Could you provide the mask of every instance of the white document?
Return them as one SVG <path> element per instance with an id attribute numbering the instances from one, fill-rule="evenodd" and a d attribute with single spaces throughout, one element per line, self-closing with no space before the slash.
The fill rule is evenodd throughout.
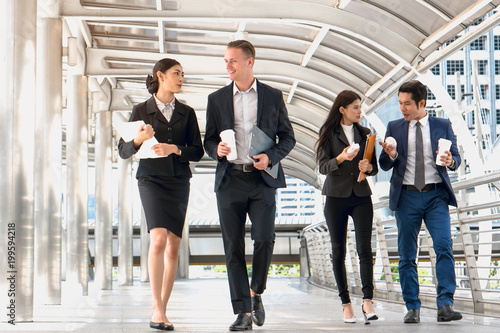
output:
<path id="1" fill-rule="evenodd" d="M 115 122 L 114 125 L 119 134 L 123 139 L 124 141 L 128 142 L 134 139 L 139 131 L 140 127 L 145 124 L 141 119 L 140 121 L 128 122 Z M 137 153 L 135 155 L 136 157 L 141 159 L 154 158 L 160 158 L 165 156 L 158 156 L 151 148 L 158 143 L 157 139 L 153 136 L 151 139 L 144 141 Z"/>

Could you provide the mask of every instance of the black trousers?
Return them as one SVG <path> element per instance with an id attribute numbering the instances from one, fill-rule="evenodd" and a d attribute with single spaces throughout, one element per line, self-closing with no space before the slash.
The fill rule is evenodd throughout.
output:
<path id="1" fill-rule="evenodd" d="M 273 251 L 275 236 L 274 227 L 276 207 L 275 196 L 276 190 L 266 185 L 259 171 L 245 173 L 241 171 L 231 170 L 226 176 L 221 187 L 216 193 L 219 216 L 223 239 L 231 298 L 234 314 L 242 312 L 246 313 L 251 312 L 250 287 L 245 257 L 245 226 L 247 214 L 252 223 L 251 230 L 251 237 L 254 242 L 252 270 L 251 288 L 255 293 L 260 294 L 266 289 L 267 277 Z"/>
<path id="2" fill-rule="evenodd" d="M 359 259 L 362 284 L 363 299 L 373 299 L 373 259 L 371 243 L 372 233 L 373 209 L 372 201 L 370 196 L 364 197 L 358 197 L 353 194 L 348 198 L 338 198 L 327 196 L 324 209 L 324 212 L 330 235 L 332 247 L 333 269 L 340 297 L 343 304 L 350 303 L 346 270 L 345 264 L 348 218 L 349 214 L 353 220 L 355 229 L 356 247 Z"/>

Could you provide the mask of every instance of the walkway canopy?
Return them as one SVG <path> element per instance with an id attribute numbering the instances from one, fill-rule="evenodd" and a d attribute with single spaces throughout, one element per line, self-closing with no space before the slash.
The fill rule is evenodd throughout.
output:
<path id="1" fill-rule="evenodd" d="M 163 57 L 173 57 L 180 61 L 186 74 L 184 87 L 178 98 L 195 108 L 203 132 L 207 95 L 228 83 L 223 57 L 227 42 L 236 39 L 248 39 L 256 46 L 255 76 L 260 80 L 282 90 L 296 134 L 297 145 L 283 163 L 286 173 L 320 187 L 313 150 L 319 128 L 323 122 L 336 95 L 344 89 L 351 89 L 364 96 L 364 110 L 372 110 L 387 98 L 386 91 L 396 83 L 415 76 L 414 69 L 438 48 L 497 6 L 500 0 L 481 1 L 465 0 L 302 0 L 257 0 L 253 1 L 233 0 L 208 1 L 204 0 L 63 0 L 61 4 L 61 15 L 67 24 L 64 37 L 78 37 L 82 72 L 101 86 L 106 79 L 111 86 L 110 111 L 130 112 L 132 106 L 144 100 L 148 96 L 144 83 L 155 62 Z M 214 161 L 204 159 L 195 166 L 196 172 L 212 171 Z"/>

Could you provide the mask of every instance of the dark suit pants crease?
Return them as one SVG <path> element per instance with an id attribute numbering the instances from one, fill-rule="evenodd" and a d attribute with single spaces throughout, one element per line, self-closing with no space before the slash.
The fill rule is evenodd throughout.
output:
<path id="1" fill-rule="evenodd" d="M 255 293 L 260 294 L 265 291 L 268 272 L 271 261 L 275 238 L 274 227 L 276 207 L 275 198 L 276 190 L 265 184 L 259 171 L 247 172 L 230 170 L 216 194 L 225 252 L 231 298 L 234 314 L 242 312 L 247 313 L 251 312 L 250 288 L 245 257 L 245 231 L 246 213 L 251 221 L 251 237 L 254 242 L 251 288 Z"/>
<path id="2" fill-rule="evenodd" d="M 326 196 L 324 212 L 330 235 L 332 247 L 333 270 L 342 304 L 346 304 L 351 302 L 349 294 L 347 276 L 345 263 L 348 220 L 349 215 L 353 218 L 355 230 L 356 247 L 359 259 L 362 284 L 363 299 L 373 299 L 373 259 L 371 243 L 372 235 L 373 208 L 370 196 L 358 197 L 352 194 L 347 198 L 339 198 Z"/>

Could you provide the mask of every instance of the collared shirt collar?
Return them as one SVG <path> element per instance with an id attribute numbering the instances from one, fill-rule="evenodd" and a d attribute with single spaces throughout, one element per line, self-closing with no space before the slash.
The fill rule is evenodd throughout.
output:
<path id="1" fill-rule="evenodd" d="M 427 125 L 429 119 L 429 115 L 427 113 L 426 116 L 425 116 L 418 121 L 419 123 L 420 121 L 421 126 L 424 127 Z M 412 127 L 416 125 L 417 121 L 418 120 L 412 120 L 411 119 L 410 124 Z"/>
<path id="2" fill-rule="evenodd" d="M 248 90 L 243 92 L 239 90 L 239 89 L 235 83 L 233 81 L 233 96 L 237 93 L 243 93 L 248 92 L 252 89 L 254 89 L 255 92 L 257 92 L 257 79 L 256 81 L 255 77 L 252 85 Z"/>
<path id="3" fill-rule="evenodd" d="M 159 110 L 163 112 L 163 110 L 165 107 L 166 106 L 170 106 L 172 111 L 173 110 L 175 109 L 175 98 L 173 98 L 172 102 L 166 104 L 159 100 L 156 96 L 156 94 L 153 94 L 153 96 L 155 100 L 157 106 Z"/>

